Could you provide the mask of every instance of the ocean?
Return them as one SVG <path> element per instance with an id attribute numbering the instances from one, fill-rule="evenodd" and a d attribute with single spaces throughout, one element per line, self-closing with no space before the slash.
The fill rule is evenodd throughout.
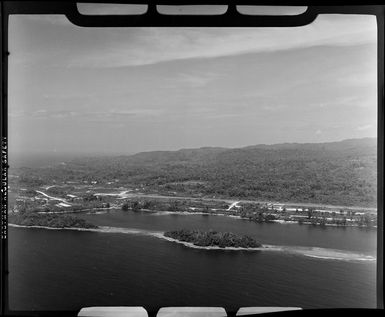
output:
<path id="1" fill-rule="evenodd" d="M 147 213 L 143 212 L 136 213 L 113 210 L 95 214 L 83 214 L 81 217 L 104 228 L 96 232 L 21 228 L 9 227 L 9 302 L 11 310 L 76 310 L 86 306 L 143 306 L 150 309 L 166 306 L 219 306 L 232 310 L 249 306 L 286 306 L 308 308 L 374 308 L 376 304 L 376 230 L 348 227 L 324 227 L 294 224 L 258 223 L 224 216 L 181 214 Z M 226 231 L 254 236 L 262 244 L 272 246 L 274 250 L 248 251 L 215 250 L 195 249 L 159 238 L 155 233 L 183 228 L 192 229 Z"/>

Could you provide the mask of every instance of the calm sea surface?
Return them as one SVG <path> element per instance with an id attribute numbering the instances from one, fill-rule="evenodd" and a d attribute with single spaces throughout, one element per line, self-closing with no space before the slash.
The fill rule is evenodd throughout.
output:
<path id="1" fill-rule="evenodd" d="M 123 230 L 119 233 L 13 228 L 9 228 L 9 290 L 10 310 L 74 310 L 86 306 L 110 306 L 114 305 L 155 307 L 160 306 L 220 306 L 234 309 L 243 306 L 296 306 L 306 308 L 343 307 L 376 307 L 376 261 L 372 259 L 376 253 L 376 231 L 356 228 L 323 228 L 305 225 L 289 224 L 257 224 L 249 221 L 220 216 L 184 215 L 168 215 L 114 211 L 96 215 L 81 215 L 86 219 L 100 226 L 140 229 L 139 234 L 133 234 L 128 230 Z M 172 230 L 181 228 L 224 231 L 252 235 L 263 244 L 281 246 L 280 251 L 231 251 L 193 249 L 152 236 L 150 232 Z"/>

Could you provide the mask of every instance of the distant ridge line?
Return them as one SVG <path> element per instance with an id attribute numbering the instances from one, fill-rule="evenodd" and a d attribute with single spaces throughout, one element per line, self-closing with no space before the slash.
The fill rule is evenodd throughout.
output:
<path id="1" fill-rule="evenodd" d="M 316 146 L 337 144 L 353 142 L 368 141 L 377 141 L 377 137 L 366 137 L 362 138 L 354 138 L 344 139 L 339 141 L 321 142 L 305 142 L 307 143 L 293 142 L 273 143 L 271 144 L 261 143 L 253 145 L 249 145 L 238 147 L 229 147 L 211 146 L 207 146 L 192 148 L 182 148 L 174 150 L 154 150 L 142 151 L 125 155 L 123 154 L 117 155 L 120 157 L 128 156 L 132 156 L 145 153 L 167 153 L 188 151 L 207 150 L 237 150 L 257 148 L 281 147 L 284 146 L 308 146 L 312 145 Z"/>

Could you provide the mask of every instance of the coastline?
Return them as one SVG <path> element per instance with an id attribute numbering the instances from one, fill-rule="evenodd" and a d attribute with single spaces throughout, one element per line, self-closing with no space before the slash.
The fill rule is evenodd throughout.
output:
<path id="1" fill-rule="evenodd" d="M 142 212 L 150 214 L 154 216 L 180 215 L 185 216 L 201 215 L 204 216 L 220 216 L 232 218 L 234 219 L 252 221 L 249 218 L 231 214 L 211 212 L 207 213 L 208 212 L 180 211 L 168 211 L 170 210 L 159 211 L 147 209 L 142 209 L 138 212 Z M 70 210 L 66 211 L 44 212 L 36 212 L 41 215 L 48 214 L 58 214 L 62 215 L 71 214 L 79 214 L 84 213 L 92 215 L 105 214 L 111 212 L 117 212 L 122 210 L 115 206 L 107 208 L 99 208 L 76 210 L 78 211 Z M 320 224 L 316 224 L 306 221 L 302 223 L 292 220 L 274 219 L 276 220 L 265 221 L 262 223 L 274 223 L 286 225 L 296 224 L 301 225 L 321 226 L 326 227 L 344 228 L 348 227 L 357 228 L 361 227 L 357 225 L 342 225 L 330 223 Z M 372 226 L 368 228 L 377 230 L 377 226 Z"/>
<path id="2" fill-rule="evenodd" d="M 19 225 L 11 223 L 7 225 L 11 227 L 22 228 L 42 229 L 53 230 L 59 230 L 82 231 L 92 232 L 107 233 L 123 233 L 138 234 L 147 235 L 155 237 L 171 242 L 173 242 L 184 245 L 184 246 L 196 249 L 213 250 L 217 250 L 244 251 L 259 251 L 268 249 L 278 251 L 283 249 L 279 247 L 269 246 L 264 246 L 257 248 L 247 248 L 225 247 L 224 248 L 213 246 L 198 246 L 191 243 L 182 241 L 165 236 L 163 232 L 154 232 L 137 229 L 125 228 L 121 228 L 101 226 L 98 228 L 81 228 L 71 227 L 59 228 L 44 226 L 33 226 Z"/>
<path id="3" fill-rule="evenodd" d="M 142 210 L 145 212 L 151 213 L 155 216 L 176 215 L 194 215 L 217 216 L 222 216 L 240 220 L 244 220 L 251 221 L 249 218 L 236 215 L 221 213 L 211 213 L 187 211 L 160 211 L 152 212 L 154 211 Z M 348 227 L 357 228 L 361 228 L 357 225 L 350 225 L 326 224 L 322 225 L 318 224 L 314 224 L 310 222 L 303 222 L 302 224 L 297 221 L 291 220 L 287 220 L 289 221 L 278 219 L 274 219 L 276 220 L 271 220 L 267 222 L 262 223 L 273 223 L 286 225 L 285 224 L 291 225 L 294 224 L 303 225 L 320 226 L 331 227 L 344 228 Z M 372 226 L 371 229 L 376 229 L 377 231 L 377 226 Z"/>
<path id="4" fill-rule="evenodd" d="M 30 225 L 20 225 L 11 223 L 7 223 L 9 227 L 22 228 L 42 229 L 51 230 L 63 230 L 82 231 L 91 231 L 98 232 L 99 228 L 88 228 L 70 227 L 50 227 L 46 226 Z"/>
<path id="5" fill-rule="evenodd" d="M 337 211 L 327 211 L 327 215 L 321 210 L 315 210 L 315 215 L 311 210 L 309 218 L 304 212 L 303 207 L 306 203 L 289 203 L 297 206 L 302 205 L 299 215 L 297 209 L 294 213 L 292 209 L 288 210 L 283 209 L 275 210 L 271 208 L 271 211 L 265 208 L 257 217 L 255 212 L 244 211 L 240 212 L 232 210 L 228 211 L 236 204 L 242 202 L 257 202 L 259 201 L 240 200 L 236 202 L 228 200 L 224 198 L 214 198 L 202 197 L 196 200 L 203 201 L 218 201 L 231 203 L 230 207 L 226 210 L 222 205 L 219 209 L 214 206 L 209 210 L 206 204 L 206 211 L 202 206 L 185 208 L 186 205 L 179 210 L 175 208 L 168 210 L 170 206 L 162 204 L 149 207 L 152 209 L 142 208 L 125 208 L 124 211 L 141 212 L 145 212 L 155 216 L 168 215 L 181 215 L 224 216 L 236 219 L 246 220 L 259 223 L 302 224 L 315 226 L 328 227 L 361 227 L 377 229 L 375 225 L 376 218 L 372 215 L 368 215 L 362 216 L 362 212 L 353 215 L 348 213 L 348 211 L 340 211 L 336 218 Z M 104 214 L 110 212 L 117 212 L 123 208 L 115 203 L 106 207 L 96 207 L 77 209 L 79 206 L 59 210 L 49 211 L 36 211 L 37 214 L 46 215 L 52 214 L 53 215 L 80 214 L 84 213 L 91 214 Z M 124 194 L 122 198 L 149 198 L 178 200 L 183 196 L 165 196 L 158 194 L 128 193 L 130 189 L 119 193 L 98 193 L 92 195 L 111 196 L 119 196 Z M 53 197 L 41 191 L 36 192 L 54 200 L 67 201 L 63 198 Z M 183 197 L 188 200 L 194 200 L 194 197 Z M 316 205 L 320 207 L 330 205 Z M 356 208 L 349 207 L 348 209 L 352 210 Z M 349 215 L 350 219 L 345 215 Z M 281 205 L 286 203 L 279 203 Z M 330 213 L 333 214 L 331 218 Z"/>
<path id="6" fill-rule="evenodd" d="M 227 247 L 223 248 L 212 246 L 202 247 L 204 246 L 197 246 L 192 243 L 182 241 L 164 236 L 164 232 L 151 231 L 133 228 L 124 228 L 101 226 L 97 229 L 89 228 L 78 228 L 74 227 L 58 228 L 39 226 L 30 226 L 11 224 L 8 226 L 17 228 L 32 229 L 61 230 L 77 231 L 101 233 L 111 233 L 130 234 L 146 236 L 150 236 L 170 242 L 173 242 L 184 246 L 191 249 L 197 249 L 209 251 L 248 251 L 253 252 L 258 251 L 281 252 L 293 255 L 298 255 L 320 260 L 352 261 L 353 262 L 376 262 L 376 257 L 371 255 L 359 253 L 353 251 L 332 249 L 317 247 L 291 246 L 284 246 L 265 244 L 258 248 L 241 248 Z"/>

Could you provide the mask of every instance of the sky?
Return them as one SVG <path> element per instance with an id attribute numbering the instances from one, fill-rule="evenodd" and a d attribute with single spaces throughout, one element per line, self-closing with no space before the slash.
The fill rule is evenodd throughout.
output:
<path id="1" fill-rule="evenodd" d="M 10 17 L 9 36 L 9 153 L 41 153 L 130 154 L 143 151 L 172 150 L 210 146 L 232 147 L 289 142 L 327 142 L 353 138 L 377 136 L 377 64 L 376 21 L 374 16 L 342 15 L 321 15 L 310 25 L 293 28 L 86 28 L 73 25 L 62 15 L 38 16 L 19 16 Z"/>

